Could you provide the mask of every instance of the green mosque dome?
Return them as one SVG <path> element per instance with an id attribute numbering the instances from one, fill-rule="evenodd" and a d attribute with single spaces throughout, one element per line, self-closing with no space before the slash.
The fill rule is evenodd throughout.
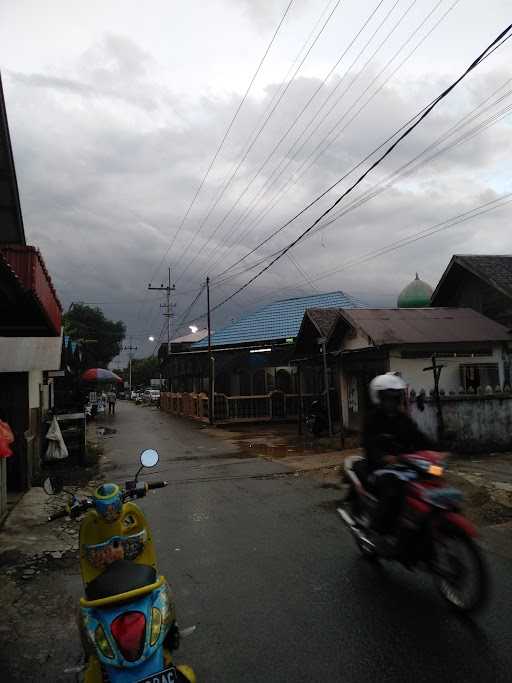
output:
<path id="1" fill-rule="evenodd" d="M 430 302 L 433 291 L 432 287 L 427 282 L 422 281 L 419 277 L 417 272 L 415 279 L 403 289 L 398 298 L 397 304 L 399 308 L 420 308 L 430 306 Z"/>

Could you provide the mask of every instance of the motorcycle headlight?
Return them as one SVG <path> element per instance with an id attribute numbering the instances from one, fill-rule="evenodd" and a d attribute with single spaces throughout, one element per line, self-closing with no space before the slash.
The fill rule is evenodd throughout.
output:
<path id="1" fill-rule="evenodd" d="M 150 645 L 154 646 L 157 641 L 161 631 L 162 623 L 162 613 L 158 608 L 154 607 L 152 609 L 152 614 L 150 634 Z"/>
<path id="2" fill-rule="evenodd" d="M 429 474 L 433 476 L 442 476 L 444 472 L 444 468 L 442 466 L 436 465 L 431 464 L 428 469 L 428 474 Z"/>
<path id="3" fill-rule="evenodd" d="M 106 637 L 104 630 L 101 624 L 98 625 L 95 631 L 95 641 L 96 645 L 102 654 L 106 657 L 112 659 L 114 658 L 114 654 L 107 638 Z"/>

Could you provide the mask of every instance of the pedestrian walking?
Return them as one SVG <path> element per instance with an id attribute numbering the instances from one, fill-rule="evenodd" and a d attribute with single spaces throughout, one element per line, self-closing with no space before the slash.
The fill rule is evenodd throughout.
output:
<path id="1" fill-rule="evenodd" d="M 108 414 L 111 415 L 115 415 L 115 408 L 117 397 L 115 392 L 112 388 L 108 393 L 108 402 L 109 410 Z"/>

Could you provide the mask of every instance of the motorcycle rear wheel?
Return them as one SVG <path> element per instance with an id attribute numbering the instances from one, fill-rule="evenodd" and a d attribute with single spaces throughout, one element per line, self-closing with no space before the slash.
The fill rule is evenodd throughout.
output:
<path id="1" fill-rule="evenodd" d="M 434 582 L 442 597 L 458 612 L 473 613 L 482 608 L 486 601 L 489 583 L 487 569 L 479 548 L 474 540 L 459 530 L 444 531 L 441 536 L 435 541 L 435 559 Z"/>

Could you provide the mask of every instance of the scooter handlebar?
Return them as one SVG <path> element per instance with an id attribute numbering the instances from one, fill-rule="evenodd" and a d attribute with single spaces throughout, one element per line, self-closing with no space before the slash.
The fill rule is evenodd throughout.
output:
<path id="1" fill-rule="evenodd" d="M 155 482 L 148 482 L 148 490 L 162 488 L 167 486 L 169 482 L 165 481 L 157 481 Z"/>

